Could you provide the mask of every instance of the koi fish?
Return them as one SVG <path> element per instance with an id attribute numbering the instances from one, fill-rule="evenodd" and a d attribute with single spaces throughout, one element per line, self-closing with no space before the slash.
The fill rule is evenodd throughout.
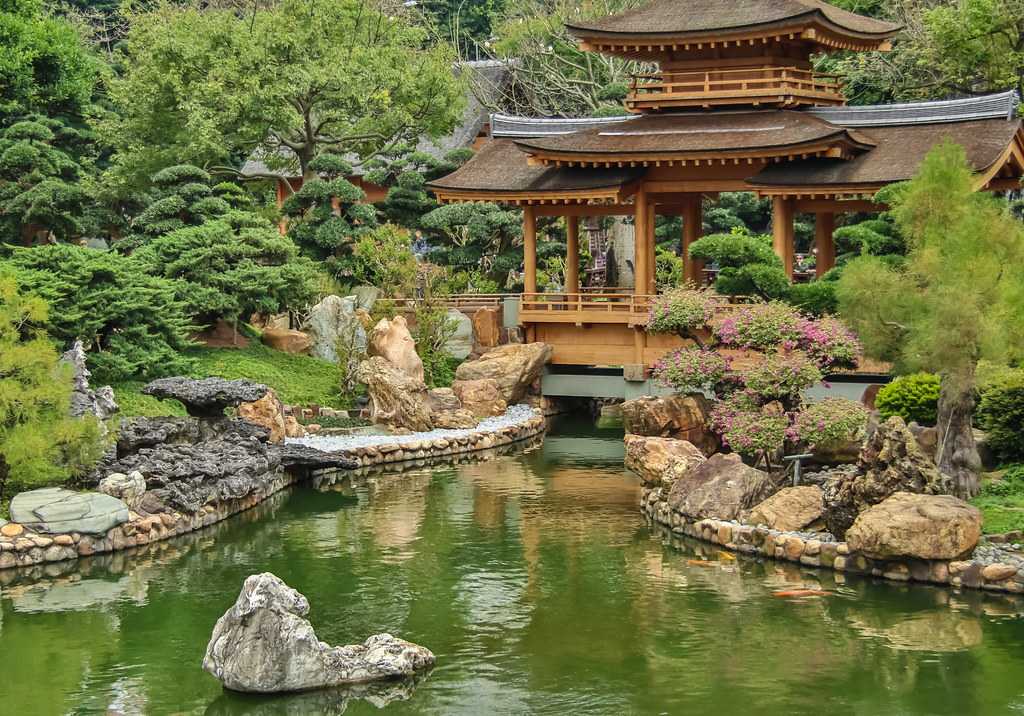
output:
<path id="1" fill-rule="evenodd" d="M 728 552 L 723 551 L 719 551 L 718 554 L 719 559 L 725 561 L 736 561 L 736 556 Z"/>
<path id="2" fill-rule="evenodd" d="M 815 597 L 831 596 L 831 592 L 822 590 L 808 589 L 796 589 L 794 590 L 786 590 L 773 592 L 773 596 L 779 598 L 792 598 Z"/>

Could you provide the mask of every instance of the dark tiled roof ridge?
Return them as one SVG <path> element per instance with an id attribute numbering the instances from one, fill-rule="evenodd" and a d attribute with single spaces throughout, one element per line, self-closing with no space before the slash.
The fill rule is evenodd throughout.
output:
<path id="1" fill-rule="evenodd" d="M 945 123 L 998 118 L 1011 119 L 1016 116 L 1020 99 L 1015 89 L 1004 92 L 975 97 L 944 100 L 870 105 L 816 108 L 801 110 L 811 115 L 838 125 L 849 127 L 891 126 L 919 124 Z"/>

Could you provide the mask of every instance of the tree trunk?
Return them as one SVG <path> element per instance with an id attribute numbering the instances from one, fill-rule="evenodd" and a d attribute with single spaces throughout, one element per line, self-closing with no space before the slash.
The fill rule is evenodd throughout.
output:
<path id="1" fill-rule="evenodd" d="M 979 475 L 981 464 L 974 437 L 972 426 L 974 403 L 975 373 L 973 364 L 966 370 L 953 374 L 944 373 L 942 377 L 937 420 L 938 443 L 935 458 L 940 471 L 953 479 L 954 494 L 964 500 L 973 497 L 980 491 Z"/>

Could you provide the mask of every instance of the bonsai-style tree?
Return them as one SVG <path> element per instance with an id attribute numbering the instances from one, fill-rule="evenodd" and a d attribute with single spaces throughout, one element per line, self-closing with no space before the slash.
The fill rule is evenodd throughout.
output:
<path id="1" fill-rule="evenodd" d="M 57 353 L 42 327 L 47 321 L 47 305 L 42 299 L 21 292 L 11 271 L 0 271 L 0 503 L 7 492 L 57 483 L 84 471 L 101 455 L 100 424 L 92 416 L 70 419 L 71 377 L 66 366 L 59 365 Z"/>
<path id="2" fill-rule="evenodd" d="M 153 188 L 153 198 L 143 211 L 132 222 L 133 234 L 118 243 L 121 250 L 130 250 L 144 244 L 150 239 L 190 226 L 198 226 L 209 220 L 221 217 L 231 209 L 231 205 L 221 197 L 215 195 L 209 184 L 211 179 L 209 173 L 195 166 L 184 164 L 171 166 L 156 172 L 151 178 Z"/>
<path id="3" fill-rule="evenodd" d="M 473 153 L 471 149 L 458 149 L 447 153 L 443 159 L 439 159 L 426 152 L 413 150 L 405 146 L 364 163 L 364 178 L 369 182 L 388 188 L 387 197 L 377 205 L 387 221 L 402 226 L 413 229 L 421 228 L 422 217 L 439 206 L 437 202 L 426 190 L 426 182 L 452 172 L 471 157 Z"/>
<path id="4" fill-rule="evenodd" d="M 861 337 L 869 354 L 894 361 L 897 372 L 924 370 L 941 374 L 941 387 L 937 418 L 938 442 L 936 461 L 941 471 L 952 476 L 957 493 L 965 498 L 978 493 L 980 463 L 972 430 L 977 363 L 982 357 L 1001 363 L 1019 358 L 1024 350 L 1024 275 L 1015 268 L 1024 265 L 1024 228 L 1009 212 L 1005 202 L 978 191 L 963 149 L 948 141 L 931 150 L 916 177 L 893 195 L 893 215 L 909 247 L 905 269 L 894 268 L 875 256 L 860 257 L 846 266 L 839 284 L 840 311 Z"/>
<path id="5" fill-rule="evenodd" d="M 443 205 L 422 217 L 422 225 L 432 240 L 431 259 L 440 264 L 468 271 L 476 271 L 499 282 L 500 285 L 508 285 L 509 273 L 518 270 L 522 262 L 521 251 L 517 249 L 521 242 L 522 221 L 520 212 L 507 210 L 493 204 L 458 203 Z"/>
<path id="6" fill-rule="evenodd" d="M 751 235 L 747 228 L 734 228 L 731 233 L 708 235 L 694 242 L 690 247 L 690 257 L 717 265 L 720 271 L 714 288 L 723 295 L 752 295 L 768 300 L 785 297 L 789 293 L 790 283 L 780 260 L 773 251 L 769 236 Z"/>

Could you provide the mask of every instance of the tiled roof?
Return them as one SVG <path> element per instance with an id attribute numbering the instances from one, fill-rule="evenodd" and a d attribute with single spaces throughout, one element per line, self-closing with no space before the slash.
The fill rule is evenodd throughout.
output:
<path id="1" fill-rule="evenodd" d="M 1009 119 L 1016 116 L 1019 99 L 1015 90 L 1002 93 L 963 99 L 882 105 L 818 108 L 803 110 L 807 113 L 836 125 L 847 127 L 864 127 L 957 122 L 994 118 Z"/>
<path id="2" fill-rule="evenodd" d="M 630 119 L 637 119 L 636 115 L 594 118 L 531 118 L 495 113 L 490 116 L 491 136 L 497 138 L 527 138 L 564 135 L 596 127 L 617 124 Z"/>
<path id="3" fill-rule="evenodd" d="M 593 37 L 623 35 L 636 36 L 648 35 L 656 37 L 703 35 L 718 31 L 757 29 L 768 26 L 791 26 L 805 20 L 808 25 L 816 20 L 840 30 L 863 36 L 883 38 L 893 35 L 900 29 L 899 25 L 858 15 L 818 0 L 655 0 L 637 8 L 591 22 L 567 23 L 567 30 L 578 36 Z"/>

